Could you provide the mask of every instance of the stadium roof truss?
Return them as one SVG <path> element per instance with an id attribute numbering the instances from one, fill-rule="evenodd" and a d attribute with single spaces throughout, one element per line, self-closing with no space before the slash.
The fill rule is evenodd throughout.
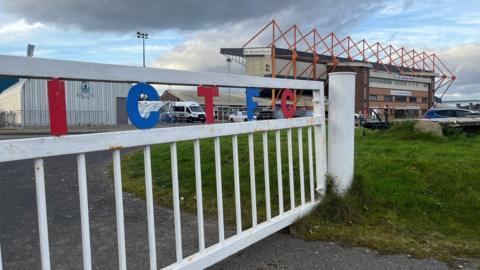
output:
<path id="1" fill-rule="evenodd" d="M 410 76 L 435 76 L 434 92 L 443 97 L 452 84 L 456 77 L 439 58 L 436 54 L 432 54 L 405 49 L 404 47 L 397 48 L 391 45 L 384 46 L 378 42 L 370 43 L 365 40 L 355 41 L 349 36 L 340 38 L 333 33 L 323 36 L 315 28 L 304 34 L 296 24 L 283 31 L 275 20 L 272 20 L 243 45 L 241 49 L 250 48 L 271 48 L 272 70 L 272 77 L 276 77 L 288 69 L 288 74 L 293 74 L 293 78 L 304 77 L 317 80 L 324 76 L 326 72 L 333 72 L 340 63 L 351 62 L 372 64 L 375 69 Z M 231 55 L 224 53 L 227 57 L 240 64 L 245 65 L 245 60 L 242 55 Z M 278 57 L 289 60 L 280 70 L 276 70 L 275 62 Z M 320 74 L 316 71 L 317 63 L 328 63 L 329 68 Z M 311 62 L 306 68 L 299 69 L 296 61 Z M 275 54 L 279 51 L 288 53 Z"/>

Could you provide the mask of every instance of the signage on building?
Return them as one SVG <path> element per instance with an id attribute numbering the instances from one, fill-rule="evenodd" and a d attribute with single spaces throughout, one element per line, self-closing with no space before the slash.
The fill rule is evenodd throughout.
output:
<path id="1" fill-rule="evenodd" d="M 271 53 L 271 48 L 245 48 L 243 51 L 244 56 L 253 55 L 270 55 Z"/>
<path id="2" fill-rule="evenodd" d="M 392 75 L 394 79 L 398 80 L 409 81 L 418 81 L 415 77 L 403 76 L 394 74 Z"/>
<path id="3" fill-rule="evenodd" d="M 400 96 L 411 96 L 411 91 L 394 90 L 393 90 L 391 90 L 390 93 L 391 95 Z"/>
<path id="4" fill-rule="evenodd" d="M 82 99 L 86 99 L 93 98 L 94 96 L 93 92 L 90 90 L 92 90 L 89 82 L 83 81 L 81 83 L 80 92 L 77 93 L 77 97 L 78 97 Z"/>

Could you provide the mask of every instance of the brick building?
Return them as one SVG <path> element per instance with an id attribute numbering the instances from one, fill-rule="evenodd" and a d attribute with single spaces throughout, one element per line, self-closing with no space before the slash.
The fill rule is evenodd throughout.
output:
<path id="1" fill-rule="evenodd" d="M 405 72 L 401 75 L 392 71 L 395 67 L 387 67 L 382 64 L 357 61 L 347 61 L 347 59 L 337 58 L 339 62 L 333 67 L 330 56 L 322 55 L 317 55 L 318 61 L 315 67 L 317 73 L 322 74 L 319 79 L 326 82 L 327 78 L 327 72 L 333 72 L 348 71 L 356 73 L 355 111 L 364 113 L 371 109 L 376 111 L 381 115 L 387 112 L 390 119 L 420 118 L 434 103 L 434 84 L 435 74 L 429 71 L 419 70 L 411 70 L 412 76 Z M 245 66 L 245 74 L 255 76 L 272 77 L 272 70 L 276 73 L 275 78 L 313 79 L 308 72 L 301 73 L 294 76 L 291 69 L 282 68 L 293 56 L 297 59 L 295 65 L 298 70 L 306 70 L 314 57 L 312 53 L 296 51 L 294 56 L 291 50 L 279 48 L 224 48 L 219 52 L 229 58 L 234 59 Z M 326 83 L 325 92 L 328 100 L 328 84 Z M 271 61 L 272 53 L 274 49 L 275 61 Z M 301 95 L 310 95 L 306 92 Z"/>

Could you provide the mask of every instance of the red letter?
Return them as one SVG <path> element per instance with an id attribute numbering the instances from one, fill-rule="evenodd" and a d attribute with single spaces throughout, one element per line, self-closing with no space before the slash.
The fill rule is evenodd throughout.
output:
<path id="1" fill-rule="evenodd" d="M 296 105 L 294 99 L 294 93 L 289 89 L 284 89 L 281 99 L 281 107 L 285 118 L 291 118 L 294 116 L 296 109 Z M 289 105 L 291 106 L 287 106 L 287 98 L 291 100 L 292 102 L 293 103 Z"/>
<path id="2" fill-rule="evenodd" d="M 210 86 L 200 86 L 197 88 L 197 92 L 198 96 L 204 96 L 205 98 L 205 105 L 206 123 L 211 124 L 215 123 L 214 122 L 213 100 L 213 97 L 219 95 L 218 87 Z"/>
<path id="3" fill-rule="evenodd" d="M 51 134 L 55 136 L 59 136 L 67 134 L 68 130 L 67 125 L 66 104 L 65 97 L 65 86 L 64 81 L 57 79 L 52 79 L 54 80 L 49 80 L 47 84 L 48 88 L 48 102 L 50 118 L 50 124 Z"/>

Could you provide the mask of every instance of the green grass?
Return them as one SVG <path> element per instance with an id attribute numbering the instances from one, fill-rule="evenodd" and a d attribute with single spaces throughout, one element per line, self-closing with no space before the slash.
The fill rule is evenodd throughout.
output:
<path id="1" fill-rule="evenodd" d="M 295 232 L 309 239 L 335 240 L 350 245 L 363 245 L 387 252 L 406 252 L 422 258 L 433 256 L 450 262 L 457 257 L 480 257 L 480 134 L 467 134 L 450 131 L 446 138 L 436 138 L 427 134 L 413 132 L 413 123 L 396 124 L 390 131 L 368 132 L 366 136 L 356 135 L 355 164 L 355 181 L 348 196 L 341 198 L 330 192 L 315 213 L 294 226 Z"/>
<path id="2" fill-rule="evenodd" d="M 361 130 L 357 130 L 355 149 L 355 179 L 351 191 L 343 198 L 329 192 L 318 209 L 311 215 L 293 226 L 292 231 L 305 239 L 318 240 L 332 240 L 350 245 L 363 245 L 386 252 L 405 252 L 420 257 L 432 256 L 449 261 L 456 257 L 480 257 L 480 134 L 467 134 L 449 130 L 446 138 L 438 138 L 413 131 L 413 123 L 395 124 L 389 131 L 368 131 L 365 137 L 361 135 Z M 152 147 L 152 159 L 155 199 L 161 205 L 170 207 L 172 203 L 170 153 L 168 144 Z M 182 210 L 194 212 L 196 208 L 193 146 L 192 142 L 178 143 L 178 157 L 181 204 Z M 216 197 L 213 140 L 201 140 L 204 209 L 207 215 L 216 215 Z M 222 138 L 222 169 L 225 217 L 227 224 L 234 224 L 235 217 L 234 210 L 233 174 L 231 138 Z M 123 165 L 125 189 L 144 198 L 143 155 L 140 151 L 126 156 Z M 247 136 L 239 136 L 240 174 L 243 223 L 247 228 L 250 224 L 250 189 Z M 260 221 L 265 219 L 264 185 L 261 134 L 255 134 L 255 160 L 258 216 Z M 269 134 L 269 159 L 272 206 L 273 216 L 278 213 L 277 184 L 274 134 Z M 283 131 L 282 136 L 283 186 L 285 210 L 289 208 L 288 169 L 285 135 Z M 297 200 L 299 204 L 299 185 L 297 131 L 293 131 L 295 189 Z M 308 160 L 305 146 L 304 152 L 306 195 L 309 193 Z M 308 143 L 304 129 L 303 143 Z"/>
<path id="3" fill-rule="evenodd" d="M 195 175 L 193 141 L 177 143 L 179 184 L 181 201 L 181 209 L 192 212 L 196 212 L 196 200 Z M 154 190 L 154 198 L 159 205 L 171 207 L 173 203 L 172 199 L 170 145 L 158 145 L 153 147 L 151 151 L 152 159 L 152 174 Z M 201 149 L 203 202 L 205 215 L 216 215 L 217 207 L 214 149 L 213 139 L 200 140 Z M 223 191 L 224 215 L 226 224 L 235 225 L 234 187 L 232 137 L 222 137 L 221 141 L 222 183 Z M 251 202 L 248 139 L 248 135 L 239 135 L 238 140 L 242 222 L 243 228 L 251 227 Z M 125 156 L 122 166 L 124 190 L 131 192 L 143 198 L 145 197 L 145 192 L 143 158 L 143 150 Z M 263 147 L 261 133 L 255 133 L 254 138 L 256 193 L 258 223 L 264 221 L 266 217 Z M 278 197 L 277 170 L 275 140 L 275 133 L 269 132 L 268 137 L 270 189 L 272 216 L 277 215 L 279 206 Z M 282 177 L 284 200 L 284 209 L 288 211 L 290 203 L 288 175 L 287 131 L 281 131 L 282 149 Z M 300 188 L 298 156 L 298 135 L 297 130 L 292 130 L 294 186 L 296 204 L 300 205 Z M 307 131 L 304 127 L 303 132 L 305 179 L 306 195 L 309 199 L 310 189 L 308 170 Z"/>

